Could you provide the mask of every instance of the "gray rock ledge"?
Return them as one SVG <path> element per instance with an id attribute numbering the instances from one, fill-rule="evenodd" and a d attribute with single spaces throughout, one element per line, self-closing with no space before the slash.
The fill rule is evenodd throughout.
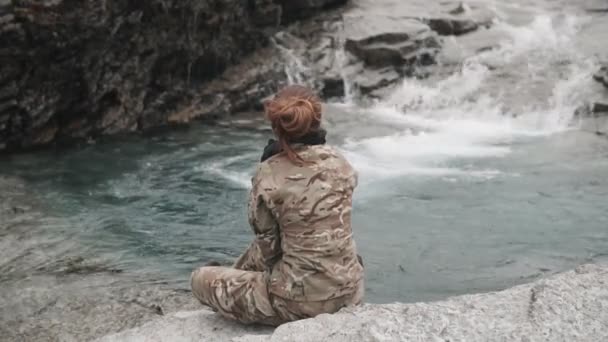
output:
<path id="1" fill-rule="evenodd" d="M 322 315 L 312 319 L 286 324 L 274 330 L 268 328 L 246 327 L 231 323 L 206 310 L 178 313 L 114 335 L 107 336 L 99 340 L 104 342 L 119 341 L 221 341 L 245 342 L 282 341 L 322 342 L 379 341 L 471 341 L 608 341 L 608 264 L 598 265 L 583 265 L 574 270 L 498 292 L 460 296 L 437 302 L 427 303 L 374 305 L 370 304 L 342 311 L 333 315 Z"/>

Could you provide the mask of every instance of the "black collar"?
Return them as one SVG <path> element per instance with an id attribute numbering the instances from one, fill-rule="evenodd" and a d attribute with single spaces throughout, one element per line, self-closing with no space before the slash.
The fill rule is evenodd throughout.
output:
<path id="1" fill-rule="evenodd" d="M 290 141 L 290 144 L 300 144 L 312 146 L 315 145 L 322 145 L 326 143 L 326 136 L 327 132 L 323 129 L 319 129 L 318 131 L 315 131 L 294 140 Z M 274 139 L 269 139 L 268 143 L 264 149 L 263 154 L 261 158 L 261 163 L 273 156 L 281 152 L 279 142 Z"/>

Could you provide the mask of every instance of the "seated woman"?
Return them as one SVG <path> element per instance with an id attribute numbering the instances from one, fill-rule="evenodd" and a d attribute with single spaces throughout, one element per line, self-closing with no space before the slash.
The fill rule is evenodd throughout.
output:
<path id="1" fill-rule="evenodd" d="M 202 267 L 191 274 L 191 285 L 194 296 L 203 304 L 211 307 L 225 317 L 247 324 L 254 323 L 274 325 L 315 316 L 324 313 L 333 313 L 346 306 L 360 304 L 364 293 L 363 266 L 357 254 L 351 227 L 352 194 L 357 184 L 357 174 L 348 162 L 333 148 L 325 145 L 325 132 L 321 127 L 321 102 L 310 89 L 300 86 L 287 86 L 265 105 L 266 115 L 278 140 L 269 142 L 252 182 L 249 204 L 249 222 L 256 236 L 252 243 L 232 268 L 212 266 Z"/>

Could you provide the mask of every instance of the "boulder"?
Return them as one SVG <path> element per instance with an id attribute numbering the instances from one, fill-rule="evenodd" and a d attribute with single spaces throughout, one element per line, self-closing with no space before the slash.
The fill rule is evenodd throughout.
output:
<path id="1" fill-rule="evenodd" d="M 428 26 L 419 21 L 414 19 L 379 16 L 369 16 L 364 19 L 353 17 L 345 19 L 345 49 L 364 63 L 366 67 L 375 68 L 395 67 L 400 68 L 418 63 L 434 63 L 434 57 L 437 53 L 441 45 L 437 37 Z"/>
<path id="2" fill-rule="evenodd" d="M 460 3 L 457 7 L 450 10 L 444 10 L 437 13 L 431 13 L 421 19 L 430 26 L 432 30 L 443 36 L 460 36 L 475 31 L 481 27 L 488 27 L 492 24 L 495 14 L 486 8 L 475 5 L 471 5 Z"/>
<path id="3" fill-rule="evenodd" d="M 456 35 L 456 36 L 465 34 L 474 31 L 478 29 L 479 25 L 478 23 L 471 19 L 462 19 L 447 17 L 442 18 L 431 18 L 426 20 L 431 29 L 441 35 L 445 36 Z"/>
<path id="4" fill-rule="evenodd" d="M 415 75 L 419 69 L 436 63 L 436 58 L 441 48 L 441 41 L 436 33 L 432 31 L 428 25 L 416 19 L 378 15 L 366 16 L 364 21 L 361 17 L 352 16 L 344 18 L 344 33 L 345 41 L 344 48 L 350 56 L 350 77 L 353 85 L 361 95 L 378 96 L 377 91 L 395 84 L 404 77 Z"/>
<path id="5" fill-rule="evenodd" d="M 126 341 L 180 341 L 291 342 L 408 341 L 604 341 L 608 339 L 608 265 L 582 265 L 575 270 L 556 275 L 552 277 L 498 292 L 461 296 L 433 303 L 391 304 L 381 305 L 367 304 L 360 307 L 347 309 L 333 315 L 321 315 L 315 318 L 282 325 L 273 331 L 266 328 L 255 328 L 238 325 L 222 320 L 208 311 L 185 312 L 156 320 L 137 328 L 101 338 L 101 342 Z"/>

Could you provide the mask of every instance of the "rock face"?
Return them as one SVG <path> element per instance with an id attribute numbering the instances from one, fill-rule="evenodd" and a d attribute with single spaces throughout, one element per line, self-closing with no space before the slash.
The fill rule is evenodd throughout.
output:
<path id="1" fill-rule="evenodd" d="M 212 113 L 248 109 L 256 104 L 250 99 L 269 93 L 269 79 L 274 81 L 277 68 L 259 68 L 254 75 L 222 80 L 208 85 L 228 68 L 269 43 L 269 37 L 278 26 L 310 15 L 326 8 L 342 4 L 347 0 L 303 0 L 299 1 L 247 0 L 155 0 L 135 2 L 125 0 L 109 1 L 26 0 L 20 1 L 2 0 L 0 4 L 0 151 L 26 148 L 58 141 L 149 129 L 173 122 L 181 122 Z M 264 74 L 265 83 L 257 84 L 258 76 L 270 69 L 270 74 Z M 234 102 L 234 92 L 247 95 Z M 271 65 L 272 58 L 265 56 L 263 66 Z"/>
<path id="2" fill-rule="evenodd" d="M 196 119 L 221 117 L 227 114 L 261 109 L 261 100 L 289 81 L 307 83 L 319 90 L 324 97 L 341 97 L 347 93 L 375 97 L 404 77 L 425 77 L 427 66 L 434 64 L 442 44 L 440 36 L 464 34 L 490 24 L 494 14 L 480 6 L 447 3 L 415 17 L 410 13 L 363 13 L 354 6 L 335 14 L 328 9 L 345 4 L 347 0 L 156 0 L 135 3 L 126 0 L 77 2 L 64 0 L 0 1 L 0 152 L 30 148 L 55 142 L 60 143 L 80 139 L 88 139 L 125 132 L 144 131 L 172 124 L 184 124 Z M 327 14 L 301 24 L 285 27 L 321 11 Z M 275 35 L 281 29 L 286 35 Z"/>
<path id="3" fill-rule="evenodd" d="M 230 341 L 236 342 L 295 341 L 309 342 L 313 341 L 334 342 L 367 341 L 568 341 L 591 342 L 608 340 L 608 265 L 583 265 L 574 270 L 530 284 L 518 286 L 501 292 L 461 296 L 435 303 L 368 305 L 343 311 L 334 315 L 322 315 L 315 318 L 283 325 L 272 332 L 265 328 L 258 330 L 232 324 L 207 311 L 185 312 L 155 321 L 134 329 L 102 338 L 102 342 L 123 341 Z"/>

